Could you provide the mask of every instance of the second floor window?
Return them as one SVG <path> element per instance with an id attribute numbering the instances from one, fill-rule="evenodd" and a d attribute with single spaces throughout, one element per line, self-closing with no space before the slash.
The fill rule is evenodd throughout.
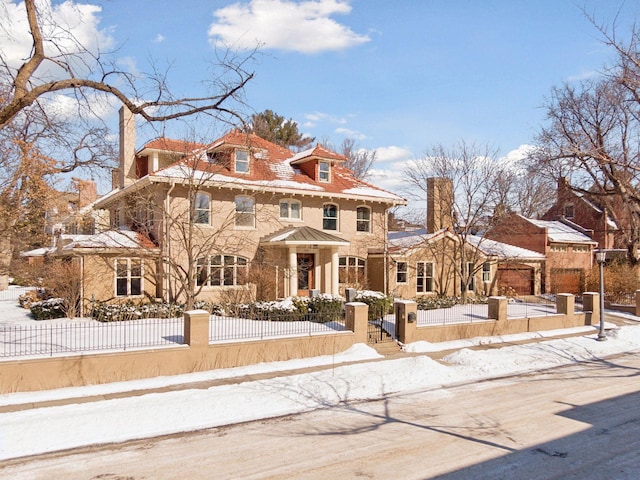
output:
<path id="1" fill-rule="evenodd" d="M 210 218 L 210 196 L 205 193 L 197 193 L 196 195 L 194 208 L 193 211 L 193 222 L 199 224 L 209 224 Z"/>
<path id="2" fill-rule="evenodd" d="M 338 230 L 338 209 L 337 205 L 333 204 L 323 204 L 323 230 Z"/>
<path id="3" fill-rule="evenodd" d="M 249 173 L 249 153 L 244 150 L 235 150 L 235 173 Z"/>
<path id="4" fill-rule="evenodd" d="M 241 227 L 255 227 L 255 207 L 254 198 L 247 196 L 237 196 L 235 199 L 235 225 Z"/>
<path id="5" fill-rule="evenodd" d="M 417 262 L 416 267 L 416 293 L 425 293 L 433 291 L 433 263 L 429 262 Z"/>
<path id="6" fill-rule="evenodd" d="M 370 226 L 371 222 L 371 211 L 369 207 L 357 207 L 357 219 L 356 226 L 358 232 L 370 232 L 371 230 Z"/>
<path id="7" fill-rule="evenodd" d="M 296 200 L 281 200 L 279 204 L 280 210 L 280 219 L 288 219 L 301 220 L 301 203 Z"/>
<path id="8" fill-rule="evenodd" d="M 564 216 L 569 219 L 575 218 L 574 217 L 574 205 L 572 204 L 568 204 L 564 206 Z"/>
<path id="9" fill-rule="evenodd" d="M 396 283 L 401 284 L 407 283 L 407 262 L 397 262 L 396 265 Z"/>
<path id="10" fill-rule="evenodd" d="M 197 286 L 226 286 L 243 285 L 247 283 L 248 262 L 246 258 L 233 255 L 212 255 L 212 256 L 200 258 L 197 262 Z"/>
<path id="11" fill-rule="evenodd" d="M 321 161 L 319 162 L 318 163 L 318 180 L 322 182 L 330 182 L 330 163 L 328 162 Z"/>

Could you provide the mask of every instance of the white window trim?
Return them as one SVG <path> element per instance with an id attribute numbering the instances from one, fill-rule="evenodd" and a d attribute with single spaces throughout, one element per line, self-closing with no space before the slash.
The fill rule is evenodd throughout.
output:
<path id="1" fill-rule="evenodd" d="M 231 289 L 240 287 L 244 287 L 248 284 L 249 260 L 245 257 L 237 255 L 219 254 L 202 257 L 204 261 L 202 265 L 206 270 L 206 282 L 203 284 L 199 284 L 199 279 L 196 278 L 196 289 L 202 288 L 205 289 Z M 233 257 L 234 260 L 232 264 L 228 264 L 227 267 L 233 268 L 233 284 L 229 285 L 222 284 L 224 280 L 224 271 L 225 265 L 224 261 L 225 257 Z M 212 259 L 219 256 L 221 263 L 212 266 L 219 269 L 221 283 L 220 285 L 211 285 Z M 238 268 L 245 268 L 245 283 L 238 283 Z M 198 275 L 199 259 L 196 262 L 196 277 L 198 277 Z M 237 264 L 239 260 L 243 260 L 246 264 L 242 265 Z"/>
<path id="2" fill-rule="evenodd" d="M 278 212 L 280 220 L 285 220 L 295 222 L 299 222 L 303 220 L 302 213 L 302 202 L 296 199 L 289 198 L 285 198 L 280 200 L 278 206 Z M 296 202 L 299 206 L 299 218 L 291 217 L 291 204 Z M 280 212 L 282 212 L 281 207 L 283 203 L 287 204 L 288 217 L 283 217 Z"/>
<path id="3" fill-rule="evenodd" d="M 321 182 L 326 183 L 330 183 L 331 181 L 331 163 L 327 161 L 318 161 L 318 181 Z M 325 165 L 327 166 L 326 173 L 325 171 L 326 170 L 321 169 L 321 165 Z M 325 172 L 328 178 L 324 179 L 323 180 L 322 175 Z"/>
<path id="4" fill-rule="evenodd" d="M 483 265 L 481 272 L 482 272 L 482 282 L 485 283 L 491 283 L 492 279 L 492 272 L 491 263 L 489 262 L 484 262 Z M 485 266 L 488 266 L 488 270 L 485 270 Z"/>
<path id="5" fill-rule="evenodd" d="M 119 257 L 114 259 L 114 283 L 113 285 L 114 297 L 119 298 L 139 298 L 144 297 L 144 263 L 142 258 L 132 257 Z M 118 295 L 118 279 L 123 277 L 118 277 L 118 261 L 123 261 L 123 260 L 127 262 L 127 295 Z M 131 278 L 140 278 L 140 294 L 134 295 L 131 294 Z M 135 260 L 140 262 L 140 277 L 131 277 L 131 261 Z"/>
<path id="6" fill-rule="evenodd" d="M 205 192 L 197 192 L 194 199 L 194 203 L 192 211 L 193 217 L 193 223 L 196 225 L 211 225 L 211 195 Z M 202 196 L 200 195 L 208 197 L 208 207 L 206 210 L 207 214 L 207 222 L 200 222 L 196 221 L 198 217 L 198 212 L 204 212 L 205 209 L 197 209 L 198 200 L 198 196 Z"/>
<path id="7" fill-rule="evenodd" d="M 395 267 L 396 265 L 396 284 L 401 285 L 405 285 L 409 283 L 408 264 L 408 262 L 404 261 L 397 261 Z M 403 273 L 405 274 L 405 280 L 403 281 L 399 281 L 398 278 L 398 274 L 401 273 L 398 268 L 400 264 L 404 264 L 405 265 L 405 269 Z"/>
<path id="8" fill-rule="evenodd" d="M 234 152 L 234 172 L 236 173 L 245 175 L 250 173 L 250 155 L 249 151 L 240 149 L 236 149 Z M 238 160 L 238 153 L 242 153 L 246 154 L 246 161 L 243 160 L 241 161 Z M 238 163 L 246 164 L 246 171 L 238 170 Z"/>
<path id="9" fill-rule="evenodd" d="M 356 207 L 356 234 L 371 234 L 372 232 L 372 209 L 370 206 L 366 205 L 361 205 Z M 358 218 L 358 210 L 360 209 L 365 209 L 369 212 L 369 217 L 367 221 L 368 229 L 364 231 L 358 230 L 358 222 L 363 221 Z"/>
<path id="10" fill-rule="evenodd" d="M 367 262 L 365 258 L 359 257 L 352 255 L 345 255 L 339 257 L 339 273 L 341 269 L 346 270 L 347 274 L 346 277 L 349 277 L 349 273 L 351 272 L 355 273 L 355 278 L 357 282 L 358 279 L 358 273 L 362 271 L 362 278 L 366 280 L 367 276 Z M 349 265 L 349 259 L 355 259 L 355 265 Z M 346 265 L 341 265 L 340 263 L 344 259 Z M 362 261 L 363 265 L 358 264 Z"/>
<path id="11" fill-rule="evenodd" d="M 325 231 L 339 232 L 340 230 L 340 207 L 338 204 L 330 202 L 325 202 L 327 203 L 323 203 L 322 208 L 323 215 L 322 216 L 322 230 Z M 333 219 L 333 217 L 325 217 L 324 212 L 324 208 L 328 205 L 335 206 L 336 208 L 336 215 L 335 219 L 336 227 L 335 229 L 328 229 L 324 228 L 324 226 L 325 218 L 329 219 Z"/>
<path id="12" fill-rule="evenodd" d="M 256 227 L 256 204 L 255 197 L 248 195 L 237 195 L 234 199 L 234 228 L 240 230 L 254 230 Z M 237 200 L 240 198 L 250 198 L 252 201 L 253 208 L 251 213 L 252 217 L 252 225 L 237 225 L 237 219 L 239 214 L 248 214 L 248 212 L 238 212 L 237 205 Z"/>
<path id="13" fill-rule="evenodd" d="M 430 261 L 416 261 L 416 294 L 426 294 L 434 292 L 435 289 L 433 271 L 434 273 L 434 262 Z M 426 266 L 427 264 L 431 265 L 431 275 L 427 276 L 426 274 L 421 277 L 418 276 L 419 269 L 418 264 L 424 264 L 425 267 L 424 272 L 426 272 Z M 431 289 L 423 289 L 423 291 L 418 291 L 418 279 L 423 277 L 424 284 L 426 284 L 426 280 L 429 279 L 431 280 Z"/>

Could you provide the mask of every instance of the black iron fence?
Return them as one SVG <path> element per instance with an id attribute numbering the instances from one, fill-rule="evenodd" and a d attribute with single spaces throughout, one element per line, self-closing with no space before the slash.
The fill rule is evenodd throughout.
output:
<path id="1" fill-rule="evenodd" d="M 227 317 L 215 315 L 211 315 L 209 331 L 209 341 L 214 343 L 241 340 L 267 339 L 269 338 L 303 336 L 334 333 L 338 331 L 344 331 L 345 327 L 342 315 L 334 315 L 328 318 L 326 314 L 309 313 L 302 316 L 297 313 L 271 313 L 264 315 L 255 315 L 250 318 Z"/>
<path id="2" fill-rule="evenodd" d="M 78 353 L 96 351 L 124 351 L 132 349 L 182 344 L 184 337 L 184 322 L 182 318 L 172 318 L 170 319 L 148 319 L 123 322 L 104 323 L 93 321 L 76 322 L 72 321 L 44 321 L 32 324 L 0 325 L 0 357 L 51 356 L 58 354 Z"/>

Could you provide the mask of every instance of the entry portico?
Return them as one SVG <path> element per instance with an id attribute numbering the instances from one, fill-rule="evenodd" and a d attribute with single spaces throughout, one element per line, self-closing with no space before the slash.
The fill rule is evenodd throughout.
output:
<path id="1" fill-rule="evenodd" d="M 341 238 L 307 226 L 300 227 L 288 227 L 262 239 L 261 246 L 279 249 L 285 249 L 288 262 L 285 286 L 285 295 L 291 296 L 298 295 L 309 295 L 309 290 L 318 289 L 322 293 L 328 293 L 339 296 L 339 261 L 338 248 L 349 246 L 350 242 Z"/>

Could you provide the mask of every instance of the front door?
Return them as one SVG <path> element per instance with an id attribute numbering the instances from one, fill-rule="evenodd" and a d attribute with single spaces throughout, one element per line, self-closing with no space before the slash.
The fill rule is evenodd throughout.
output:
<path id="1" fill-rule="evenodd" d="M 309 290 L 314 288 L 314 254 L 297 253 L 297 265 L 298 287 L 297 295 L 302 296 L 309 296 Z"/>

